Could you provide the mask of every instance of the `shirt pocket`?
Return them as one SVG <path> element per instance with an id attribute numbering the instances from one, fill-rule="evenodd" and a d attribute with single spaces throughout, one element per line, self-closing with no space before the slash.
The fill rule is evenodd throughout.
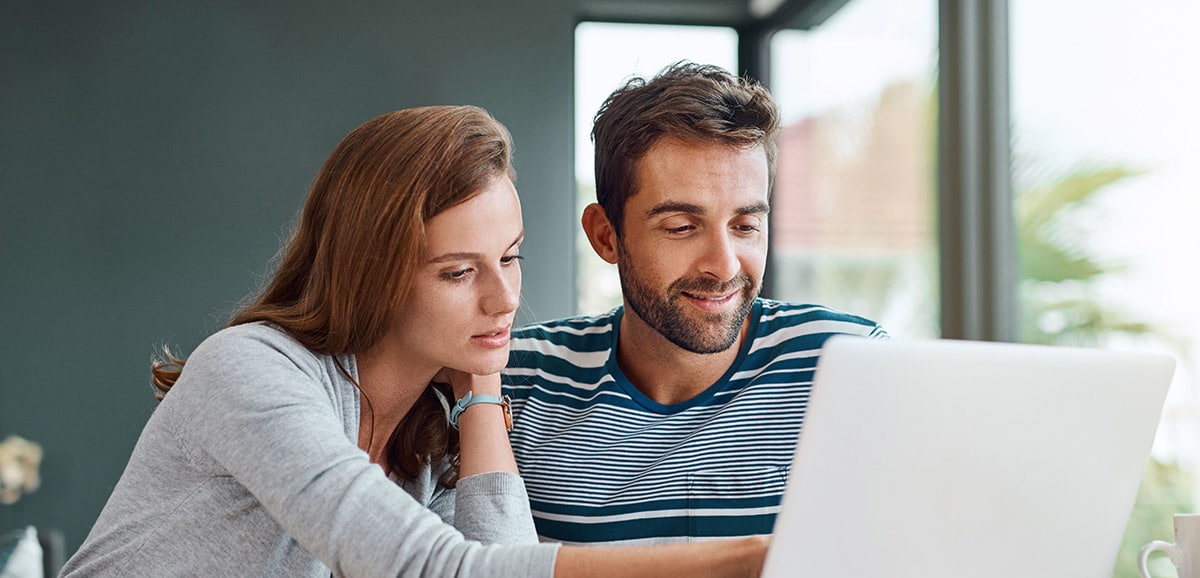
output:
<path id="1" fill-rule="evenodd" d="M 694 541 L 707 539 L 771 534 L 788 477 L 788 467 L 764 467 L 711 470 L 689 473 L 687 477 L 689 541 Z"/>

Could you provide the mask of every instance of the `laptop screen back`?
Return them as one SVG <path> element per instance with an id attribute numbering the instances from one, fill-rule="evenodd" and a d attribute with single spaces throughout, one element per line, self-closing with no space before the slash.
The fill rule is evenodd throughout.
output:
<path id="1" fill-rule="evenodd" d="M 808 415 L 799 440 L 765 568 L 764 577 L 950 577 L 1009 578 L 1018 577 L 1093 578 L 1109 577 L 1151 446 L 1175 363 L 1169 355 L 1122 353 L 1088 349 L 944 340 L 904 342 L 837 337 L 831 339 L 818 364 Z"/>

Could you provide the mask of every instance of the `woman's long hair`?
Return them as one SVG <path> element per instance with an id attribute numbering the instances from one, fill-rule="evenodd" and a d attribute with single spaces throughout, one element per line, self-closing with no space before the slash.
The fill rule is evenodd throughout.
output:
<path id="1" fill-rule="evenodd" d="M 297 225 L 279 257 L 279 265 L 262 293 L 229 321 L 228 326 L 264 321 L 277 325 L 314 352 L 335 356 L 365 352 L 378 342 L 405 303 L 425 248 L 425 224 L 440 212 L 470 198 L 497 175 L 515 176 L 511 164 L 511 138 L 506 128 L 480 108 L 471 106 L 441 106 L 407 109 L 381 115 L 362 124 L 343 139 L 322 166 L 313 183 Z M 457 478 L 458 434 L 448 427 L 442 407 L 432 387 L 428 387 L 392 435 L 388 451 L 394 473 L 412 480 L 423 466 L 448 458 L 453 466 L 442 481 L 452 486 Z M 160 400 L 174 384 L 186 362 L 165 350 L 162 357 L 152 362 L 152 381 Z"/>

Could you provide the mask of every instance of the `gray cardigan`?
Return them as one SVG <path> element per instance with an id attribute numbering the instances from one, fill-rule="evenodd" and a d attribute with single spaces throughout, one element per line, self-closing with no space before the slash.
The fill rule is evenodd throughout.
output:
<path id="1" fill-rule="evenodd" d="M 224 329 L 205 340 L 191 355 L 183 375 L 151 416 L 115 489 L 82 547 L 65 565 L 62 576 L 132 575 L 277 576 L 551 576 L 557 545 L 538 544 L 522 480 L 512 473 L 491 473 L 461 478 L 455 492 L 436 485 L 437 471 L 426 470 L 418 481 L 397 485 L 357 447 L 360 406 L 357 388 L 339 372 L 331 356 L 316 354 L 279 330 L 258 323 Z M 358 375 L 353 356 L 339 358 L 348 373 Z"/>

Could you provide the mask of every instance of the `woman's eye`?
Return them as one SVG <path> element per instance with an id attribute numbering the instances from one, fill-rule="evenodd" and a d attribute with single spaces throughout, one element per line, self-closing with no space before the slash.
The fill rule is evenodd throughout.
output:
<path id="1" fill-rule="evenodd" d="M 513 263 L 519 264 L 519 260 L 523 260 L 524 257 L 520 255 L 510 255 L 501 258 L 501 263 L 507 265 Z"/>
<path id="2" fill-rule="evenodd" d="M 470 267 L 457 270 L 444 272 L 440 275 L 444 280 L 453 281 L 460 281 L 466 279 L 467 276 L 471 271 Z"/>

